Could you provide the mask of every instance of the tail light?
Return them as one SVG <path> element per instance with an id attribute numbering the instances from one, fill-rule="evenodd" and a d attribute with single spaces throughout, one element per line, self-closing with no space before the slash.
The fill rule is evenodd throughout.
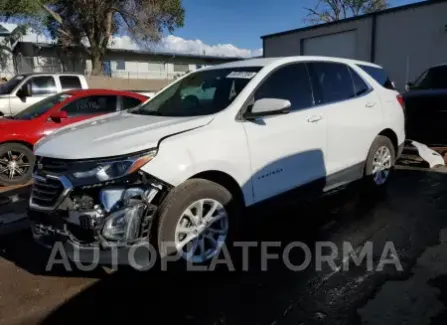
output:
<path id="1" fill-rule="evenodd" d="M 405 104 L 403 96 L 400 94 L 399 94 L 396 96 L 397 100 L 403 109 L 405 106 Z"/>

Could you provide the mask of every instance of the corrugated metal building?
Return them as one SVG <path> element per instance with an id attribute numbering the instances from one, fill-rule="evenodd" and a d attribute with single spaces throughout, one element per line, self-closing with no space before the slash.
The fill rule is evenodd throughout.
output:
<path id="1" fill-rule="evenodd" d="M 400 90 L 404 89 L 406 82 L 412 81 L 430 66 L 447 62 L 447 0 L 439 0 L 437 1 L 427 1 L 389 9 L 379 12 L 351 18 L 335 22 L 302 28 L 269 35 L 262 36 L 264 57 L 269 57 L 299 55 L 324 55 L 358 59 L 376 63 L 383 66 Z"/>

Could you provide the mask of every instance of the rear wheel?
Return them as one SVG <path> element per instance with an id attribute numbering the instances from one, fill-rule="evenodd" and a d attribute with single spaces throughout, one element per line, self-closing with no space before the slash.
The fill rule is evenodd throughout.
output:
<path id="1" fill-rule="evenodd" d="M 32 151 L 24 145 L 16 143 L 8 143 L 0 145 L 0 186 L 8 186 L 25 184 L 31 180 L 35 157 Z"/>
<path id="2" fill-rule="evenodd" d="M 395 150 L 393 145 L 391 141 L 388 137 L 382 136 L 377 136 L 372 145 L 370 149 L 366 163 L 365 169 L 365 173 L 366 181 L 368 186 L 374 188 L 380 188 L 385 186 L 388 182 L 394 166 L 395 160 Z"/>

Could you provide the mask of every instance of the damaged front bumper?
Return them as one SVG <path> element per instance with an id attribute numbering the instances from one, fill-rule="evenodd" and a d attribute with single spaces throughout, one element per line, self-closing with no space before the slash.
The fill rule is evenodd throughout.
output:
<path id="1" fill-rule="evenodd" d="M 153 251 L 148 248 L 152 224 L 157 207 L 167 188 L 165 184 L 152 180 L 148 180 L 146 175 L 139 174 L 132 179 L 122 182 L 77 188 L 70 185 L 67 179 L 62 181 L 48 176 L 44 179 L 35 178 L 35 183 L 31 194 L 29 216 L 34 239 L 39 243 L 49 248 L 53 248 L 57 243 L 59 249 L 63 249 L 67 257 L 76 262 L 106 265 L 128 265 L 135 263 L 139 267 L 149 264 Z M 56 184 L 61 185 L 58 196 L 53 198 Z"/>

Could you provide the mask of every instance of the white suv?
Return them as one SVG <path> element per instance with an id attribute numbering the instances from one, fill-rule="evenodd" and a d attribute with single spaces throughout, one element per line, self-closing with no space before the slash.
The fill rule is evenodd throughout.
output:
<path id="1" fill-rule="evenodd" d="M 381 187 L 387 182 L 394 163 L 402 149 L 405 137 L 402 101 L 381 67 L 370 63 L 333 58 L 300 56 L 296 57 L 244 60 L 203 69 L 185 76 L 158 93 L 152 99 L 129 111 L 116 113 L 66 127 L 41 140 L 36 146 L 37 161 L 30 204 L 30 216 L 35 239 L 49 246 L 62 237 L 69 256 L 84 260 L 91 258 L 92 249 L 99 249 L 102 264 L 110 262 L 112 249 L 118 249 L 120 263 L 127 263 L 126 257 L 133 244 L 152 242 L 156 244 L 162 256 L 175 253 L 188 260 L 203 263 L 216 256 L 229 236 L 238 210 L 306 185 L 313 185 L 321 193 L 364 177 L 371 187 Z M 136 258 L 143 263 L 148 256 L 141 254 Z"/>

